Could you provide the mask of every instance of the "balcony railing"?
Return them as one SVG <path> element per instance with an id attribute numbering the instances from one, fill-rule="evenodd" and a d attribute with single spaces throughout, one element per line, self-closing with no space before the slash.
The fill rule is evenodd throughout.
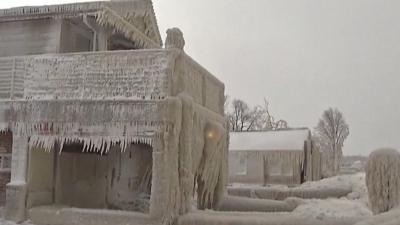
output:
<path id="1" fill-rule="evenodd" d="M 0 58 L 0 99 L 113 99 L 117 98 L 134 99 L 159 99 L 167 96 L 168 84 L 167 73 L 171 57 L 167 57 L 172 52 L 160 50 L 139 50 L 135 51 L 122 51 L 45 55 Z"/>
<path id="2" fill-rule="evenodd" d="M 155 49 L 149 50 L 115 51 L 44 55 L 9 57 L 0 58 L 0 100 L 52 100 L 56 99 L 69 100 L 81 99 L 86 100 L 152 100 L 163 99 L 167 96 L 175 96 L 183 92 L 192 97 L 195 102 L 219 114 L 223 114 L 224 96 L 224 85 L 198 63 L 182 52 L 174 50 Z"/>

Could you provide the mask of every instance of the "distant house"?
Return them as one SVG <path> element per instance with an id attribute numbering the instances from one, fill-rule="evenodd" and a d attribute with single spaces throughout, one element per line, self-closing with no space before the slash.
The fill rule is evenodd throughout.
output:
<path id="1" fill-rule="evenodd" d="M 288 129 L 276 131 L 248 132 L 230 132 L 229 160 L 229 183 L 267 184 L 280 184 L 295 185 L 300 184 L 306 181 L 319 180 L 321 177 L 321 155 L 318 149 L 314 147 L 311 137 L 311 133 L 309 129 L 305 128 L 299 129 Z"/>

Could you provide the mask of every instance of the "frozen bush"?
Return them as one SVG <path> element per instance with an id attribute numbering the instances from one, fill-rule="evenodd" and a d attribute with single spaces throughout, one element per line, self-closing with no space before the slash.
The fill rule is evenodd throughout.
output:
<path id="1" fill-rule="evenodd" d="M 400 199 L 400 153 L 393 149 L 380 149 L 371 153 L 368 160 L 366 167 L 366 183 L 370 202 L 372 211 L 376 214 L 389 211 L 390 209 L 394 208 L 399 205 Z"/>

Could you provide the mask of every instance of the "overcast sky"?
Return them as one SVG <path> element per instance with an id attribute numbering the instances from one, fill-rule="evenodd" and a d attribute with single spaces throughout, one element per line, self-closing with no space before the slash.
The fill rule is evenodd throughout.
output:
<path id="1" fill-rule="evenodd" d="M 345 143 L 344 155 L 361 154 L 366 155 L 372 150 L 379 147 L 392 147 L 400 149 L 400 102 L 398 97 L 400 93 L 400 1 L 396 0 L 250 0 L 154 0 L 155 7 L 161 32 L 163 36 L 167 28 L 177 26 L 183 31 L 186 41 L 186 52 L 190 55 L 226 84 L 226 93 L 232 98 L 240 98 L 252 104 L 261 104 L 265 96 L 271 101 L 271 110 L 276 117 L 286 119 L 291 126 L 305 126 L 314 128 L 323 110 L 331 106 L 339 108 L 344 114 L 350 126 L 350 135 Z M 19 1 L 0 0 L 0 8 L 27 5 L 50 4 L 76 1 L 39 0 Z"/>

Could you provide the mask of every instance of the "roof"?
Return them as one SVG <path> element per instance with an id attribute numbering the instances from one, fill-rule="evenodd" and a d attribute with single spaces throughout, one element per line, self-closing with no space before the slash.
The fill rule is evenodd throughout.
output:
<path id="1" fill-rule="evenodd" d="M 148 0 L 133 0 L 129 1 L 109 1 L 87 2 L 55 5 L 35 6 L 28 6 L 5 9 L 0 9 L 0 22 L 14 21 L 19 20 L 27 20 L 47 18 L 68 18 L 87 15 L 92 15 L 97 17 L 102 14 L 104 18 L 104 13 L 108 13 L 107 19 L 114 16 L 112 23 L 108 24 L 118 26 L 119 31 L 123 30 L 127 33 L 134 33 L 135 29 L 128 25 L 130 24 L 134 26 L 136 18 L 145 22 L 146 26 L 141 29 L 141 33 L 147 35 L 151 42 L 155 42 L 158 45 L 162 46 L 162 42 L 153 6 L 152 1 Z M 110 15 L 110 11 L 115 12 L 115 14 Z M 116 24 L 115 20 L 120 20 Z"/>
<path id="2" fill-rule="evenodd" d="M 302 129 L 293 129 L 274 131 L 247 132 L 231 132 L 230 136 L 229 151 L 262 151 L 291 150 L 304 150 L 304 142 L 311 138 L 311 131 L 307 128 Z"/>

